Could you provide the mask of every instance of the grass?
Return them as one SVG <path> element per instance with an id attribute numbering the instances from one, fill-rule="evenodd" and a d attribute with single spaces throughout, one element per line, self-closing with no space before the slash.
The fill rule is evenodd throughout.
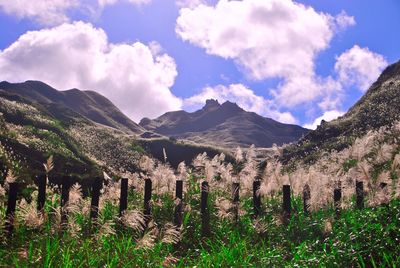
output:
<path id="1" fill-rule="evenodd" d="M 281 208 L 281 197 L 269 200 L 264 199 L 264 212 L 259 221 L 265 226 L 261 232 L 257 232 L 253 226 L 251 211 L 252 207 L 251 198 L 242 198 L 241 203 L 245 214 L 241 216 L 238 223 L 219 219 L 216 215 L 216 209 L 212 205 L 216 198 L 216 193 L 210 192 L 211 236 L 201 237 L 201 221 L 198 195 L 199 189 L 192 180 L 189 190 L 184 199 L 185 204 L 190 204 L 192 209 L 184 213 L 184 237 L 178 245 L 165 244 L 159 238 L 150 249 L 138 248 L 136 240 L 140 238 L 134 231 L 119 224 L 116 220 L 116 234 L 98 237 L 98 227 L 93 227 L 91 232 L 88 218 L 78 213 L 74 215 L 75 221 L 82 228 L 77 237 L 73 237 L 67 232 L 52 232 L 53 220 L 50 216 L 43 227 L 31 229 L 21 224 L 17 226 L 13 238 L 9 240 L 2 236 L 0 248 L 0 266 L 33 267 L 158 267 L 166 266 L 187 267 L 266 267 L 274 266 L 309 267 L 323 266 L 354 267 L 397 267 L 400 263 L 400 200 L 393 200 L 389 204 L 372 208 L 343 210 L 340 218 L 335 220 L 334 210 L 330 208 L 321 209 L 308 217 L 302 213 L 302 203 L 300 199 L 292 200 L 293 212 L 290 221 L 286 224 L 282 224 L 279 219 Z M 160 228 L 167 222 L 172 220 L 173 210 L 173 199 L 166 195 L 155 197 L 153 212 L 154 218 Z M 114 219 L 118 212 L 118 208 L 108 204 L 101 213 L 101 221 Z M 142 208 L 142 195 L 131 190 L 129 204 L 129 208 Z M 50 213 L 50 207 L 56 205 L 57 201 L 47 201 L 46 210 Z M 5 207 L 1 206 L 0 211 L 3 220 Z M 164 205 L 156 205 L 158 199 Z"/>

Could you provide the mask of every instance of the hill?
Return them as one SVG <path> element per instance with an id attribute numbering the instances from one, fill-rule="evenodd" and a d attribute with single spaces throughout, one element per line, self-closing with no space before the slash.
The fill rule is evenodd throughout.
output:
<path id="1" fill-rule="evenodd" d="M 374 82 L 364 96 L 345 114 L 337 119 L 330 122 L 324 122 L 315 130 L 310 132 L 306 135 L 295 145 L 289 146 L 284 150 L 283 161 L 287 162 L 296 158 L 306 158 L 310 161 L 314 161 L 318 156 L 321 151 L 340 150 L 347 147 L 353 143 L 356 138 L 364 135 L 371 130 L 376 130 L 382 127 L 391 125 L 400 119 L 400 61 L 387 67 L 382 73 L 376 82 Z"/>

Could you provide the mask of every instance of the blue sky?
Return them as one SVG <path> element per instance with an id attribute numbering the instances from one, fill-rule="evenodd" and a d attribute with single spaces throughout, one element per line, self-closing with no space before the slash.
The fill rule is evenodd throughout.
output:
<path id="1" fill-rule="evenodd" d="M 241 1 L 215 0 L 39 0 L 35 1 L 23 0 L 19 2 L 0 0 L 0 80 L 18 82 L 30 79 L 41 80 L 61 90 L 76 88 L 97 91 L 109 98 L 124 112 L 137 122 L 144 117 L 156 117 L 167 111 L 181 109 L 192 111 L 201 107 L 207 98 L 216 98 L 221 102 L 228 100 L 236 102 L 245 109 L 280 121 L 314 127 L 323 119 L 330 120 L 340 115 L 355 103 L 386 66 L 400 59 L 399 41 L 400 11 L 400 2 L 395 0 L 371 1 L 335 1 L 245 0 Z"/>

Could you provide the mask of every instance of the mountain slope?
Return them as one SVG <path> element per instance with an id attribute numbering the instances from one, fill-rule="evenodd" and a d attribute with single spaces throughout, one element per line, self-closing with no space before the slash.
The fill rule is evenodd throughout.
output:
<path id="1" fill-rule="evenodd" d="M 62 105 L 97 123 L 112 127 L 128 133 L 132 133 L 139 134 L 143 132 L 143 129 L 127 117 L 110 101 L 108 99 L 97 93 L 92 91 L 81 91 L 77 89 L 73 89 L 65 91 L 58 91 L 55 89 L 42 82 L 36 81 L 27 81 L 23 83 L 9 83 L 4 81 L 0 83 L 0 96 L 4 96 L 10 98 L 13 94 L 32 102 L 36 102 L 49 107 Z"/>
<path id="2" fill-rule="evenodd" d="M 380 76 L 377 81 L 373 84 L 362 98 L 344 115 L 337 119 L 330 122 L 324 122 L 314 131 L 312 131 L 300 140 L 298 144 L 287 148 L 284 153 L 283 160 L 286 162 L 295 157 L 310 157 L 312 160 L 318 157 L 316 153 L 322 150 L 340 150 L 350 145 L 356 137 L 359 137 L 365 134 L 370 130 L 375 130 L 381 127 L 391 125 L 400 119 L 400 61 L 387 67 Z"/>
<path id="3" fill-rule="evenodd" d="M 226 102 L 221 105 L 215 100 L 207 100 L 205 106 L 201 109 L 192 113 L 181 111 L 169 112 L 153 120 L 146 118 L 142 119 L 139 125 L 148 130 L 164 135 L 178 139 L 184 139 L 198 143 L 207 144 L 222 147 L 230 148 L 238 146 L 247 147 L 253 144 L 257 147 L 270 147 L 273 143 L 280 144 L 296 141 L 303 135 L 309 131 L 299 126 L 280 123 L 271 119 L 260 116 L 254 113 L 245 111 L 235 104 L 230 102 Z"/>

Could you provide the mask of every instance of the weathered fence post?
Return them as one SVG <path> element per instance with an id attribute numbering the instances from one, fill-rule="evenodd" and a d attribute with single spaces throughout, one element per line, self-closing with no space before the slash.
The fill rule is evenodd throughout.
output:
<path id="1" fill-rule="evenodd" d="M 310 186 L 307 184 L 306 184 L 303 189 L 303 208 L 305 216 L 310 214 L 310 205 L 311 193 Z"/>
<path id="2" fill-rule="evenodd" d="M 207 181 L 203 181 L 201 185 L 201 207 L 202 227 L 202 235 L 205 236 L 209 235 L 210 231 L 209 221 L 209 217 L 208 200 L 209 186 Z"/>
<path id="3" fill-rule="evenodd" d="M 152 192 L 152 183 L 151 179 L 145 179 L 145 183 L 144 204 L 144 214 L 146 218 L 146 222 L 148 222 L 150 220 L 151 216 L 151 204 L 150 204 Z"/>
<path id="4" fill-rule="evenodd" d="M 68 210 L 69 194 L 72 183 L 71 181 L 71 177 L 67 176 L 63 176 L 62 182 L 61 185 L 61 226 L 62 228 L 66 226 L 68 223 Z"/>
<path id="5" fill-rule="evenodd" d="M 358 209 L 362 209 L 364 206 L 364 191 L 363 182 L 361 181 L 356 181 L 356 206 Z"/>
<path id="6" fill-rule="evenodd" d="M 289 220 L 291 215 L 291 190 L 290 185 L 283 185 L 283 212 L 284 220 Z"/>
<path id="7" fill-rule="evenodd" d="M 102 180 L 100 177 L 96 177 L 93 182 L 92 185 L 92 197 L 91 202 L 90 219 L 92 220 L 96 220 L 98 217 L 99 205 L 100 193 L 102 186 Z"/>
<path id="8" fill-rule="evenodd" d="M 340 186 L 339 187 L 334 189 L 334 204 L 336 216 L 338 218 L 340 217 L 341 209 L 341 202 L 342 192 Z"/>
<path id="9" fill-rule="evenodd" d="M 181 180 L 177 180 L 176 183 L 176 202 L 174 214 L 174 225 L 178 227 L 180 227 L 182 224 L 182 219 L 183 199 L 183 181 Z"/>
<path id="10" fill-rule="evenodd" d="M 37 205 L 37 209 L 39 212 L 44 213 L 44 209 L 46 198 L 46 194 L 47 178 L 46 174 L 42 174 L 38 176 L 38 196 Z"/>
<path id="11" fill-rule="evenodd" d="M 256 218 L 260 215 L 261 211 L 261 197 L 260 192 L 261 182 L 260 180 L 256 180 L 254 181 L 253 182 L 253 206 L 254 218 Z"/>
<path id="12" fill-rule="evenodd" d="M 18 184 L 14 182 L 15 183 L 9 183 L 9 189 L 7 206 L 6 215 L 6 220 L 5 229 L 9 236 L 11 236 L 14 228 L 14 220 L 16 204 L 17 200 L 18 188 Z"/>
<path id="13" fill-rule="evenodd" d="M 128 204 L 128 179 L 126 178 L 122 178 L 121 180 L 120 197 L 119 216 L 121 218 L 124 212 L 127 208 Z"/>
<path id="14" fill-rule="evenodd" d="M 239 218 L 239 196 L 240 184 L 238 183 L 233 183 L 232 188 L 232 197 L 233 205 L 234 221 L 237 222 Z"/>

